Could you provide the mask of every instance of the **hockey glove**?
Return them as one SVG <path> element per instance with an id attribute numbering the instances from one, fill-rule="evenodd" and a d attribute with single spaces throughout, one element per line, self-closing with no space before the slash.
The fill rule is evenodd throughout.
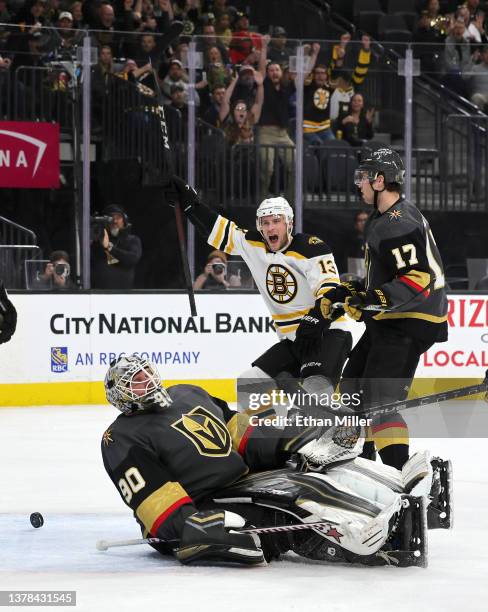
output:
<path id="1" fill-rule="evenodd" d="M 8 295 L 3 283 L 0 283 L 0 344 L 8 342 L 15 332 L 17 323 L 17 312 L 13 304 L 8 297 Z"/>
<path id="2" fill-rule="evenodd" d="M 344 306 L 344 310 L 350 317 L 359 322 L 363 322 L 372 318 L 380 312 L 382 308 L 388 308 L 388 301 L 385 295 L 381 289 L 375 289 L 373 290 L 363 291 L 354 296 L 346 298 Z M 376 307 L 370 311 L 365 308 L 371 306 Z"/>
<path id="3" fill-rule="evenodd" d="M 321 311 L 321 305 L 322 300 L 317 300 L 315 305 L 307 314 L 303 316 L 296 332 L 295 341 L 295 346 L 301 358 L 303 359 L 320 349 L 320 344 L 323 332 L 329 327 L 332 322 L 330 318 L 325 318 Z"/>
<path id="4" fill-rule="evenodd" d="M 330 290 L 322 296 L 321 307 L 321 311 L 324 318 L 331 318 L 333 313 L 332 305 L 335 303 L 344 303 L 347 297 L 351 297 L 356 295 L 359 292 L 365 289 L 359 281 L 351 281 L 349 282 L 345 282 Z"/>
<path id="5" fill-rule="evenodd" d="M 178 560 L 185 565 L 197 561 L 231 562 L 252 565 L 264 562 L 264 557 L 259 538 L 256 534 L 245 534 L 232 531 L 232 528 L 239 528 L 244 526 L 245 522 L 241 516 L 231 512 L 217 509 L 197 512 L 187 518 L 184 525 L 179 546 L 174 552 Z"/>
<path id="6" fill-rule="evenodd" d="M 177 201 L 180 203 L 186 215 L 192 210 L 192 209 L 200 204 L 200 200 L 196 191 L 181 178 L 175 175 L 173 175 L 170 186 L 165 191 L 165 197 L 168 204 L 174 207 Z"/>

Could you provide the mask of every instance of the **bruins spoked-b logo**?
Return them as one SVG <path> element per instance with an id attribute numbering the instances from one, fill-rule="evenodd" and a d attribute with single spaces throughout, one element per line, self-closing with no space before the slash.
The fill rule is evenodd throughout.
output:
<path id="1" fill-rule="evenodd" d="M 323 88 L 318 88 L 314 93 L 313 100 L 315 107 L 321 110 L 325 110 L 329 104 L 330 93 L 327 89 Z"/>
<path id="2" fill-rule="evenodd" d="M 230 435 L 224 424 L 208 410 L 201 406 L 197 406 L 174 423 L 171 426 L 191 440 L 201 455 L 219 457 L 229 456 L 232 444 Z"/>
<path id="3" fill-rule="evenodd" d="M 279 264 L 273 264 L 268 267 L 266 274 L 266 288 L 268 293 L 273 300 L 282 304 L 290 302 L 295 296 L 297 292 L 297 282 L 290 270 Z"/>

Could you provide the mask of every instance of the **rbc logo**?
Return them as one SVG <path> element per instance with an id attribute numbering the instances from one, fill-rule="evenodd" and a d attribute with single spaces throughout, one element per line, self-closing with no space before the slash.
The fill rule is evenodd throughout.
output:
<path id="1" fill-rule="evenodd" d="M 68 347 L 51 347 L 51 371 L 57 373 L 68 372 Z"/>

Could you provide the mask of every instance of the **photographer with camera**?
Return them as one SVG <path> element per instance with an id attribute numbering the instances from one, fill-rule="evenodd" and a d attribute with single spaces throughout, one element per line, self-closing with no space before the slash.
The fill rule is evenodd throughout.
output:
<path id="1" fill-rule="evenodd" d="M 135 268 L 142 255 L 142 248 L 140 239 L 131 233 L 131 227 L 126 213 L 120 206 L 113 204 L 106 207 L 102 212 L 103 217 L 92 217 L 91 260 L 92 287 L 96 289 L 132 289 L 134 284 Z"/>
<path id="2" fill-rule="evenodd" d="M 231 276 L 228 281 L 226 277 L 227 271 L 227 257 L 222 251 L 214 250 L 207 256 L 207 263 L 203 271 L 196 279 L 193 286 L 193 290 L 203 290 L 218 291 L 240 286 L 240 279 L 236 276 Z"/>
<path id="3" fill-rule="evenodd" d="M 35 284 L 35 289 L 50 290 L 66 290 L 73 289 L 73 284 L 70 278 L 70 266 L 68 253 L 62 250 L 55 250 L 49 256 L 49 261 L 46 265 L 43 273 L 39 275 Z"/>

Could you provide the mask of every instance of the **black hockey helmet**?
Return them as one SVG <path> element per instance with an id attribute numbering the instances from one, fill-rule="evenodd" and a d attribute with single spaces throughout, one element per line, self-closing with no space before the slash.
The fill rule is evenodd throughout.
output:
<path id="1" fill-rule="evenodd" d="M 357 186 L 360 186 L 365 177 L 365 172 L 369 181 L 373 182 L 379 174 L 383 175 L 386 184 L 395 183 L 402 185 L 404 181 L 405 170 L 403 160 L 397 152 L 387 147 L 383 147 L 372 151 L 367 149 L 363 155 L 358 168 L 355 172 L 354 181 Z"/>

